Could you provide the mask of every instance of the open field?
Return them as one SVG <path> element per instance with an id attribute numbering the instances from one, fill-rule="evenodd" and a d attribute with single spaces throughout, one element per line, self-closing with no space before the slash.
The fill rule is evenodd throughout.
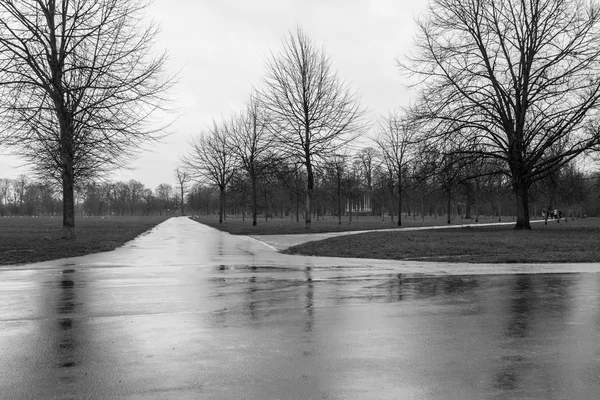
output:
<path id="1" fill-rule="evenodd" d="M 600 218 L 587 218 L 564 222 L 549 221 L 547 226 L 542 223 L 533 224 L 531 231 L 514 231 L 511 226 L 473 227 L 401 232 L 372 232 L 333 238 L 292 247 L 285 252 L 289 254 L 362 258 L 476 263 L 533 263 L 600 262 Z"/>
<path id="2" fill-rule="evenodd" d="M 398 228 L 396 219 L 393 224 L 387 216 L 383 222 L 380 217 L 368 216 L 353 217 L 351 224 L 347 216 L 343 217 L 341 226 L 337 217 L 329 216 L 319 220 L 313 219 L 310 230 L 305 229 L 305 225 L 302 219 L 298 223 L 289 217 L 283 218 L 276 217 L 267 221 L 263 218 L 258 220 L 258 225 L 253 227 L 251 218 L 228 217 L 221 225 L 217 216 L 199 216 L 191 219 L 226 232 L 239 235 L 261 235 L 284 234 L 298 234 L 332 232 L 370 230 Z M 427 217 L 423 223 L 419 217 L 415 219 L 403 216 L 402 227 L 441 226 L 447 226 L 447 217 Z M 457 225 L 475 223 L 475 219 L 464 219 L 456 218 L 452 224 Z M 489 223 L 498 222 L 498 217 L 479 217 L 479 223 Z M 503 217 L 502 222 L 512 222 L 512 217 Z"/>
<path id="3" fill-rule="evenodd" d="M 29 263 L 83 255 L 112 250 L 169 218 L 167 217 L 118 217 L 104 218 L 98 217 L 86 218 L 80 217 L 76 219 L 75 225 L 76 239 L 72 241 L 62 240 L 62 217 L 14 217 L 10 218 L 0 218 L 0 265 L 7 265 Z"/>

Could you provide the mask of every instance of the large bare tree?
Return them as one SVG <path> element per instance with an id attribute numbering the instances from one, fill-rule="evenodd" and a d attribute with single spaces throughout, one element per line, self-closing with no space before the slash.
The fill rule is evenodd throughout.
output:
<path id="1" fill-rule="evenodd" d="M 190 174 L 184 169 L 176 168 L 175 174 L 180 192 L 180 215 L 185 215 L 184 205 L 185 201 L 185 194 L 187 191 L 187 186 L 189 183 L 190 178 Z"/>
<path id="2" fill-rule="evenodd" d="M 498 161 L 502 167 L 498 172 L 510 177 L 516 200 L 517 220 L 515 229 L 530 229 L 528 192 L 531 185 L 599 143 L 600 136 L 597 126 L 600 90 L 600 8 L 596 1 L 570 0 L 431 0 L 427 16 L 419 21 L 415 52 L 399 64 L 418 79 L 419 98 L 415 105 L 417 118 L 429 121 L 429 138 L 462 137 L 452 139 L 471 144 L 467 149 L 477 149 L 478 155 Z"/>
<path id="3" fill-rule="evenodd" d="M 227 187 L 233 178 L 238 166 L 231 142 L 231 138 L 230 128 L 227 123 L 223 122 L 218 125 L 215 121 L 211 129 L 192 138 L 190 152 L 182 158 L 182 163 L 189 172 L 192 177 L 199 181 L 213 184 L 219 188 L 219 223 L 223 222 L 225 206 L 225 192 Z"/>
<path id="4" fill-rule="evenodd" d="M 173 80 L 164 74 L 165 54 L 152 54 L 152 47 L 157 31 L 155 24 L 142 24 L 148 0 L 0 0 L 0 136 L 15 152 L 30 162 L 36 171 L 45 177 L 53 177 L 62 185 L 64 237 L 74 238 L 74 187 L 77 182 L 93 178 L 114 167 L 124 165 L 144 141 L 161 137 L 160 130 L 151 118 L 154 112 L 165 104 L 164 92 L 172 85 Z"/>
<path id="5" fill-rule="evenodd" d="M 315 161 L 338 152 L 339 148 L 360 134 L 364 127 L 363 115 L 364 111 L 358 98 L 331 68 L 331 62 L 324 49 L 317 48 L 303 30 L 298 27 L 283 39 L 283 48 L 280 53 L 271 55 L 266 64 L 267 74 L 262 95 L 264 108 L 269 111 L 272 121 L 273 132 L 285 156 L 296 160 L 304 165 L 307 176 L 306 206 L 305 219 L 306 228 L 311 228 L 311 199 L 313 194 L 315 178 L 314 165 Z"/>
<path id="6" fill-rule="evenodd" d="M 252 208 L 252 225 L 257 227 L 257 184 L 258 180 L 272 165 L 276 158 L 276 149 L 273 144 L 274 138 L 269 129 L 269 116 L 265 109 L 261 106 L 261 101 L 257 94 L 252 93 L 244 111 L 232 119 L 231 125 L 231 142 L 233 146 L 233 150 L 237 158 L 240 165 L 247 174 L 251 184 Z"/>
<path id="7" fill-rule="evenodd" d="M 384 163 L 394 178 L 398 193 L 398 216 L 397 225 L 402 226 L 402 214 L 403 175 L 407 170 L 409 165 L 413 160 L 416 155 L 416 150 L 418 142 L 416 128 L 408 118 L 398 113 L 391 113 L 388 117 L 383 118 L 380 124 L 379 134 L 375 140 L 378 145 L 381 152 Z"/>

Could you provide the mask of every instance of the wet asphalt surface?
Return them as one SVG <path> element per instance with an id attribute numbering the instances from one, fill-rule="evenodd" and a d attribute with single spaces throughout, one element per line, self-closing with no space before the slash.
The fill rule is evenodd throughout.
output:
<path id="1" fill-rule="evenodd" d="M 600 391 L 600 265 L 518 266 L 463 266 L 307 257 L 281 255 L 253 238 L 235 237 L 182 218 L 171 219 L 154 230 L 114 252 L 24 266 L 0 267 L 0 399 L 524 399 L 594 399 Z"/>

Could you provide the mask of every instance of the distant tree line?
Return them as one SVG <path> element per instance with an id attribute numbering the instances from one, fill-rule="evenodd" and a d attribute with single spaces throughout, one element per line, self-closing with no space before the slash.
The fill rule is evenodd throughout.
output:
<path id="1" fill-rule="evenodd" d="M 83 216 L 137 216 L 160 215 L 170 216 L 179 215 L 183 212 L 182 208 L 181 193 L 176 186 L 166 183 L 159 184 L 154 190 L 146 187 L 139 181 L 133 179 L 126 182 L 122 181 L 110 182 L 91 182 L 75 189 L 75 207 L 76 215 Z M 55 185 L 33 180 L 23 174 L 14 179 L 0 178 L 0 216 L 62 216 L 63 209 L 60 194 L 60 189 Z"/>
<path id="2" fill-rule="evenodd" d="M 344 223 L 363 216 L 376 216 L 395 225 L 403 219 L 420 220 L 426 218 L 443 218 L 447 223 L 476 222 L 481 216 L 503 222 L 516 221 L 516 212 L 510 179 L 499 175 L 471 176 L 469 169 L 485 170 L 493 167 L 482 165 L 457 166 L 440 164 L 427 157 L 406 157 L 398 174 L 396 164 L 389 162 L 381 148 L 365 147 L 350 155 L 331 159 L 316 169 L 313 198 L 312 219 L 335 218 Z M 569 218 L 600 216 L 600 174 L 579 168 L 574 164 L 568 164 L 532 186 L 530 206 L 532 218 L 541 218 L 543 210 L 559 209 Z M 258 219 L 287 218 L 304 223 L 306 209 L 302 206 L 306 193 L 306 174 L 293 164 L 278 162 L 256 180 L 256 212 Z M 218 216 L 223 209 L 225 219 L 229 216 L 252 219 L 253 208 L 251 180 L 243 169 L 233 169 L 230 181 L 223 191 L 209 183 L 197 182 L 190 189 L 186 197 L 186 206 L 190 214 L 211 215 Z M 221 195 L 225 200 L 221 207 Z M 400 178 L 402 185 L 397 185 Z"/>
<path id="3" fill-rule="evenodd" d="M 376 216 L 396 225 L 403 219 L 444 218 L 449 223 L 464 220 L 477 221 L 480 216 L 493 217 L 501 221 L 513 221 L 516 215 L 510 180 L 499 175 L 471 176 L 470 169 L 482 171 L 494 168 L 485 164 L 469 165 L 457 169 L 454 164 L 446 165 L 438 160 L 435 154 L 426 155 L 417 151 L 405 151 L 400 168 L 391 146 L 385 146 L 385 133 L 373 144 L 344 155 L 329 158 L 315 169 L 312 219 L 337 218 L 341 224 L 365 216 Z M 306 174 L 293 163 L 267 159 L 260 162 L 270 167 L 262 168 L 254 181 L 243 168 L 232 168 L 230 180 L 223 190 L 224 203 L 220 205 L 221 189 L 204 181 L 193 182 L 180 170 L 176 171 L 177 184 L 162 183 L 152 190 L 137 180 L 90 182 L 76 189 L 76 214 L 80 216 L 173 215 L 219 215 L 222 206 L 225 219 L 228 215 L 251 220 L 254 211 L 259 219 L 288 218 L 301 222 L 305 221 Z M 560 209 L 568 218 L 600 216 L 600 173 L 588 171 L 572 162 L 533 185 L 531 192 L 531 215 L 539 218 L 544 210 Z M 0 216 L 60 216 L 62 212 L 60 192 L 55 184 L 40 181 L 23 174 L 14 179 L 0 178 Z M 257 187 L 254 196 L 251 188 L 253 184 Z M 418 142 L 407 148 L 419 147 Z"/>

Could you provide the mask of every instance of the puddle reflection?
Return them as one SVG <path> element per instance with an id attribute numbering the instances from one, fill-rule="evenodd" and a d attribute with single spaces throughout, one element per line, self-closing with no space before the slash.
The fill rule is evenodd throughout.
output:
<path id="1" fill-rule="evenodd" d="M 77 364 L 75 357 L 76 340 L 73 331 L 74 325 L 74 321 L 70 314 L 74 313 L 76 305 L 75 298 L 75 283 L 72 279 L 76 271 L 72 269 L 67 269 L 62 272 L 63 278 L 59 282 L 60 293 L 57 302 L 56 307 L 58 331 L 58 345 L 57 349 L 58 363 L 61 368 L 71 368 Z M 68 380 L 72 378 L 64 376 L 60 378 Z"/>
<path id="2" fill-rule="evenodd" d="M 503 391 L 516 392 L 523 389 L 526 384 L 524 381 L 526 377 L 535 376 L 539 362 L 537 358 L 543 356 L 534 351 L 535 347 L 542 348 L 551 344 L 551 334 L 554 326 L 564 327 L 568 325 L 568 321 L 573 318 L 572 313 L 571 293 L 580 279 L 576 276 L 564 275 L 515 275 L 512 285 L 507 286 L 509 304 L 499 316 L 503 320 L 503 335 L 508 341 L 502 350 L 507 354 L 501 356 L 493 387 Z M 535 343 L 537 338 L 548 337 L 548 343 Z M 551 376 L 556 371 L 549 371 L 544 372 Z M 559 336 L 558 341 L 564 340 Z"/>
<path id="3" fill-rule="evenodd" d="M 309 265 L 305 269 L 306 283 L 307 281 L 306 290 L 306 303 L 304 308 L 306 313 L 306 321 L 304 331 L 307 332 L 312 332 L 314 328 L 315 319 L 314 298 L 314 284 L 311 273 L 312 269 Z"/>
<path id="4" fill-rule="evenodd" d="M 514 296 L 511 300 L 510 312 L 506 326 L 507 330 L 507 336 L 515 338 L 521 338 L 526 337 L 529 333 L 529 324 L 534 305 L 533 302 L 531 276 L 525 275 L 520 275 L 516 277 L 515 286 L 513 290 Z"/>

